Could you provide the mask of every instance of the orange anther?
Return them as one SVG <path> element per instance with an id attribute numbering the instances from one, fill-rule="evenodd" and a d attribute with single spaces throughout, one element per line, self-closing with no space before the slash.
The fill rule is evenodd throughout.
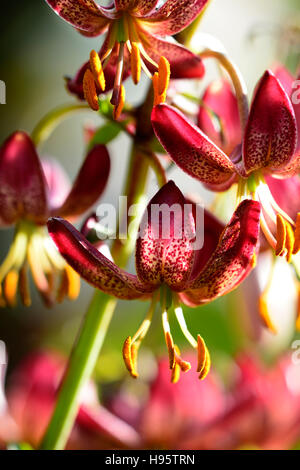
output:
<path id="1" fill-rule="evenodd" d="M 197 336 L 198 350 L 198 363 L 197 372 L 199 372 L 199 379 L 202 380 L 206 377 L 209 372 L 211 363 L 210 355 L 205 343 L 203 339 L 200 335 Z"/>
<path id="2" fill-rule="evenodd" d="M 275 252 L 276 256 L 282 256 L 284 253 L 285 246 L 286 240 L 286 224 L 284 218 L 279 214 L 277 214 L 277 232 L 276 237 L 277 243 Z"/>
<path id="3" fill-rule="evenodd" d="M 286 258 L 288 262 L 291 262 L 293 252 L 294 248 L 295 240 L 294 232 L 289 222 L 286 222 L 286 240 L 285 247 L 287 251 L 287 253 Z"/>
<path id="4" fill-rule="evenodd" d="M 175 354 L 174 343 L 171 334 L 167 331 L 165 334 L 165 339 L 168 351 L 169 359 L 169 365 L 170 369 L 173 369 L 175 362 Z"/>
<path id="5" fill-rule="evenodd" d="M 294 237 L 295 235 L 295 241 L 294 245 L 293 254 L 297 254 L 300 249 L 300 213 L 297 214 L 296 225 L 295 232 Z"/>
<path id="6" fill-rule="evenodd" d="M 137 43 L 133 41 L 132 45 L 131 60 L 131 71 L 133 82 L 136 84 L 138 84 L 140 80 L 141 74 L 141 59 L 140 50 Z"/>
<path id="7" fill-rule="evenodd" d="M 16 304 L 16 297 L 18 285 L 19 277 L 19 272 L 13 269 L 14 270 L 9 271 L 5 279 L 4 284 L 4 295 L 8 305 L 13 308 Z"/>
<path id="8" fill-rule="evenodd" d="M 125 341 L 123 346 L 123 350 L 122 350 L 124 362 L 128 370 L 133 378 L 137 378 L 138 377 L 138 373 L 135 369 L 135 359 L 133 360 L 132 354 L 132 350 L 131 337 L 129 336 Z"/>
<path id="9" fill-rule="evenodd" d="M 158 72 L 158 95 L 162 95 L 166 93 L 169 85 L 170 77 L 170 66 L 169 62 L 165 57 L 161 56 L 159 61 Z"/>
<path id="10" fill-rule="evenodd" d="M 68 281 L 67 293 L 70 300 L 75 300 L 79 296 L 80 290 L 80 277 L 69 265 L 65 265 L 65 270 Z"/>
<path id="11" fill-rule="evenodd" d="M 95 50 L 92 50 L 90 54 L 90 65 L 91 69 L 96 85 L 103 91 L 105 91 L 106 81 L 105 83 L 105 78 L 102 66 L 101 61 L 98 54 Z"/>
<path id="12" fill-rule="evenodd" d="M 264 325 L 268 330 L 274 334 L 277 334 L 277 330 L 275 326 L 270 317 L 268 309 L 266 295 L 264 294 L 263 293 L 259 299 L 258 311 L 259 310 L 260 317 Z"/>
<path id="13" fill-rule="evenodd" d="M 90 69 L 87 69 L 84 75 L 83 82 L 83 90 L 84 96 L 91 109 L 97 111 L 99 110 L 99 106 L 97 93 L 93 74 Z"/>

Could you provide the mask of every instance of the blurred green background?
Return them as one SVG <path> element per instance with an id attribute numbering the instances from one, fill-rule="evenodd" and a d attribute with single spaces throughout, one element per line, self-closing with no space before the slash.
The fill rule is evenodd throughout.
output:
<path id="1" fill-rule="evenodd" d="M 0 79 L 5 81 L 7 89 L 7 105 L 0 105 L 0 139 L 1 143 L 13 131 L 20 128 L 30 132 L 45 113 L 54 107 L 75 100 L 65 92 L 63 76 L 74 74 L 78 68 L 88 58 L 89 50 L 100 47 L 101 39 L 84 38 L 55 15 L 43 0 L 27 0 L 20 2 L 2 2 L 1 9 L 2 18 L 1 31 Z M 299 38 L 299 2 L 295 0 L 212 0 L 200 27 L 202 31 L 215 34 L 224 44 L 235 62 L 239 65 L 250 90 L 266 68 L 276 61 L 285 61 L 294 71 L 299 57 L 299 44 L 295 47 Z M 79 301 L 71 303 L 67 301 L 51 310 L 46 309 L 37 295 L 33 292 L 33 305 L 28 310 L 19 306 L 12 310 L 1 310 L 0 338 L 6 342 L 10 359 L 10 368 L 29 350 L 41 346 L 52 346 L 68 352 L 70 348 L 92 292 L 90 287 L 83 283 Z M 246 313 L 247 305 L 240 289 L 234 293 L 207 306 L 192 310 L 186 309 L 186 320 L 193 333 L 200 332 L 206 339 L 216 364 L 224 365 L 224 356 L 233 354 L 248 344 L 257 344 L 256 330 Z M 126 373 L 121 358 L 121 349 L 124 338 L 135 331 L 148 306 L 140 302 L 120 302 L 106 341 L 98 373 L 102 380 L 114 380 Z M 82 125 L 90 121 L 100 123 L 99 118 L 89 111 L 62 123 L 43 147 L 42 154 L 56 156 L 73 179 L 83 158 L 84 147 Z M 112 171 L 111 178 L 103 198 L 107 202 L 116 204 L 125 173 L 128 156 L 129 140 L 121 135 L 109 148 L 112 160 Z M 163 346 L 160 318 L 157 314 L 145 343 L 144 360 L 151 360 L 150 349 L 160 353 Z M 200 194 L 208 203 L 213 197 L 202 189 L 199 184 L 177 170 L 173 170 L 170 176 L 175 180 L 181 189 Z M 278 339 L 264 338 L 260 344 L 273 344 L 276 351 L 289 346 L 294 332 L 289 328 L 277 347 Z M 146 84 L 145 78 L 142 85 L 135 90 L 129 80 L 127 85 L 128 99 L 137 102 L 142 98 Z M 1 230 L 0 260 L 4 258 L 13 234 L 11 230 Z M 180 346 L 182 336 L 174 324 L 174 335 Z M 152 195 L 156 189 L 153 176 L 148 190 Z M 207 82 L 215 72 L 214 67 L 208 66 Z"/>

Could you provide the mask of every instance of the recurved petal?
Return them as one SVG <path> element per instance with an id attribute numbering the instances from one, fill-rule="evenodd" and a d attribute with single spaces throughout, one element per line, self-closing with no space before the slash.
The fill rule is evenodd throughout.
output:
<path id="1" fill-rule="evenodd" d="M 0 150 L 0 217 L 5 224 L 11 224 L 21 218 L 26 218 L 38 222 L 44 221 L 48 211 L 45 180 L 41 165 L 33 143 L 29 136 L 24 132 L 18 131 L 13 134 L 5 141 Z"/>
<path id="2" fill-rule="evenodd" d="M 280 83 L 271 71 L 266 71 L 259 83 L 254 96 L 246 129 L 243 146 L 243 158 L 245 169 L 248 173 L 255 170 L 266 167 L 270 170 L 283 169 L 291 160 L 296 148 L 297 138 L 297 134 L 295 114 L 290 100 Z"/>
<path id="3" fill-rule="evenodd" d="M 154 33 L 163 36 L 172 35 L 176 34 L 188 26 L 203 10 L 208 4 L 209 0 L 167 0 L 163 6 L 157 11 L 144 18 L 143 24 L 144 24 Z"/>
<path id="4" fill-rule="evenodd" d="M 241 143 L 242 139 L 241 127 L 236 96 L 233 92 L 229 82 L 225 79 L 219 79 L 212 82 L 205 91 L 199 110 L 198 119 L 198 125 L 203 132 L 219 147 L 228 155 L 233 151 L 235 147 Z"/>
<path id="5" fill-rule="evenodd" d="M 110 158 L 107 150 L 104 145 L 96 145 L 88 154 L 81 168 L 70 192 L 62 206 L 52 209 L 52 214 L 68 218 L 76 217 L 82 214 L 94 204 L 103 192 L 109 177 L 110 167 Z"/>
<path id="6" fill-rule="evenodd" d="M 48 204 L 50 208 L 57 207 L 61 206 L 65 200 L 70 190 L 70 182 L 68 177 L 66 173 L 59 163 L 53 159 L 47 158 L 41 161 L 42 166 L 44 174 L 46 179 L 47 185 Z"/>
<path id="7" fill-rule="evenodd" d="M 122 11 L 129 10 L 134 7 L 137 2 L 135 1 L 137 0 L 114 0 L 115 6 L 118 11 Z"/>
<path id="8" fill-rule="evenodd" d="M 136 16 L 138 17 L 142 17 L 152 12 L 158 3 L 159 0 L 138 0 L 135 2 L 135 6 L 132 13 Z"/>
<path id="9" fill-rule="evenodd" d="M 121 299 L 133 299 L 138 298 L 152 290 L 149 287 L 142 285 L 139 281 L 136 276 L 127 273 L 119 268 L 102 254 L 90 243 L 86 240 L 84 236 L 73 227 L 70 223 L 63 219 L 59 218 L 51 218 L 48 222 L 48 230 L 60 253 L 72 268 L 84 279 L 95 287 L 106 293 Z"/>
<path id="10" fill-rule="evenodd" d="M 234 165 L 228 157 L 216 146 L 208 139 L 200 129 L 188 121 L 182 113 L 167 105 L 163 104 L 154 107 L 151 117 L 153 128 L 159 140 L 167 152 L 177 165 L 190 175 L 202 182 L 216 185 L 223 184 L 230 179 L 235 171 Z"/>
<path id="11" fill-rule="evenodd" d="M 174 290 L 182 290 L 190 277 L 194 258 L 193 242 L 195 238 L 195 232 L 194 221 L 192 213 L 192 205 L 187 203 L 181 192 L 172 180 L 159 190 L 149 203 L 142 220 L 136 247 L 136 266 L 138 277 L 142 282 L 157 286 L 165 282 Z"/>
<path id="12" fill-rule="evenodd" d="M 183 46 L 174 41 L 162 39 L 155 36 L 143 29 L 139 27 L 139 35 L 145 50 L 152 60 L 158 64 L 161 56 L 163 56 L 170 62 L 171 77 L 172 79 L 195 78 L 200 78 L 204 75 L 205 69 L 202 60 L 195 54 Z M 150 71 L 155 72 L 153 65 L 146 61 L 145 61 Z"/>
<path id="13" fill-rule="evenodd" d="M 186 292 L 183 293 L 182 300 L 187 304 L 193 306 L 209 302 L 216 298 L 229 292 L 240 284 L 253 267 L 258 243 L 260 215 L 260 204 L 256 201 L 248 200 L 244 200 L 238 207 L 229 223 L 220 238 L 218 246 L 200 273 L 190 285 Z"/>
<path id="14" fill-rule="evenodd" d="M 79 30 L 88 33 L 89 36 L 95 36 L 101 34 L 107 27 L 109 23 L 109 20 L 115 18 L 116 14 L 112 10 L 99 6 L 92 0 L 46 0 L 49 6 L 63 19 Z"/>

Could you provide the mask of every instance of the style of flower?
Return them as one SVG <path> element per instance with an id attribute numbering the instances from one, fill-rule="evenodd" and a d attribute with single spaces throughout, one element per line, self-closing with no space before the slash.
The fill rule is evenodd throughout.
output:
<path id="1" fill-rule="evenodd" d="M 180 370 L 185 371 L 190 370 L 190 364 L 182 359 L 171 334 L 168 316 L 168 312 L 173 304 L 175 314 L 183 333 L 192 346 L 198 350 L 198 366 L 199 378 L 204 378 L 208 372 L 210 364 L 209 354 L 203 339 L 198 334 L 197 342 L 188 330 L 180 303 L 191 306 L 197 306 L 211 301 L 237 287 L 247 275 L 254 265 L 258 245 L 260 205 L 257 201 L 247 200 L 243 201 L 236 210 L 229 224 L 225 227 L 206 211 L 202 228 L 196 213 L 196 206 L 188 202 L 174 183 L 170 181 L 157 192 L 148 205 L 142 220 L 136 244 L 136 267 L 137 275 L 130 274 L 121 269 L 96 250 L 70 223 L 61 218 L 51 218 L 48 223 L 48 230 L 63 257 L 80 276 L 100 290 L 121 299 L 135 299 L 152 298 L 148 313 L 135 335 L 126 339 L 123 349 L 123 355 L 126 366 L 133 377 L 137 377 L 136 363 L 138 349 L 150 326 L 156 303 L 160 297 L 164 335 L 169 354 L 169 359 L 173 382 L 178 381 Z M 204 244 L 202 249 L 195 241 L 203 228 L 204 234 Z M 167 215 L 154 211 L 167 210 Z"/>
<path id="2" fill-rule="evenodd" d="M 282 85 L 271 71 L 266 71 L 257 86 L 253 99 L 246 127 L 241 146 L 236 147 L 229 157 L 196 126 L 189 122 L 182 113 L 165 104 L 160 104 L 153 109 L 152 118 L 152 125 L 159 140 L 174 162 L 187 173 L 202 182 L 210 189 L 216 191 L 223 191 L 229 188 L 233 183 L 238 182 L 238 201 L 246 195 L 254 199 L 258 198 L 262 204 L 261 227 L 269 243 L 278 256 L 286 256 L 288 261 L 292 260 L 292 255 L 298 253 L 300 246 L 300 216 L 293 220 L 275 201 L 265 181 L 267 175 L 284 179 L 296 174 L 299 170 L 299 156 L 296 151 L 297 137 L 297 130 L 295 114 L 292 104 Z M 228 129 L 228 122 L 232 120 L 232 114 L 227 117 L 226 129 Z M 224 109 L 220 119 L 226 115 Z M 203 113 L 201 123 L 203 127 Z"/>
<path id="3" fill-rule="evenodd" d="M 0 223 L 2 227 L 15 226 L 15 233 L 13 242 L 5 259 L 0 267 L 0 283 L 4 283 L 3 296 L 1 291 L 1 304 L 15 305 L 18 286 L 22 302 L 29 307 L 31 300 L 28 283 L 28 264 L 35 284 L 47 305 L 51 304 L 56 275 L 59 274 L 61 280 L 57 293 L 57 299 L 62 300 L 66 294 L 72 299 L 77 297 L 80 286 L 79 277 L 64 261 L 57 251 L 55 246 L 47 233 L 46 226 L 47 219 L 53 215 L 61 215 L 73 221 L 89 209 L 97 200 L 103 191 L 109 176 L 110 166 L 110 159 L 106 148 L 101 145 L 96 146 L 88 153 L 71 190 L 68 180 L 59 165 L 51 160 L 40 162 L 35 146 L 30 137 L 25 132 L 17 131 L 6 140 L 0 149 Z"/>
<path id="4" fill-rule="evenodd" d="M 92 0 L 46 0 L 50 7 L 62 18 L 69 23 L 85 36 L 93 37 L 105 34 L 105 38 L 99 54 L 93 50 L 90 55 L 90 61 L 83 65 L 74 80 L 69 81 L 67 88 L 86 98 L 92 109 L 98 110 L 98 94 L 113 87 L 111 102 L 114 107 L 114 115 L 116 119 L 120 116 L 125 100 L 125 90 L 121 81 L 130 74 L 135 84 L 139 82 L 142 69 L 152 80 L 152 74 L 155 70 L 164 69 L 170 65 L 172 78 L 181 77 L 201 77 L 205 71 L 200 58 L 187 49 L 173 41 L 160 37 L 174 35 L 186 28 L 203 10 L 208 5 L 208 0 L 167 0 L 163 6 L 156 8 L 159 0 L 116 0 L 107 7 L 100 6 Z M 164 95 L 168 85 L 168 80 L 160 88 L 160 94 Z"/>

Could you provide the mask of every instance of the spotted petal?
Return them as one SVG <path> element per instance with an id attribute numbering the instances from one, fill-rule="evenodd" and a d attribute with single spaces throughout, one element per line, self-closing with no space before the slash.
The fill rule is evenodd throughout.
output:
<path id="1" fill-rule="evenodd" d="M 283 169 L 291 160 L 296 148 L 297 135 L 295 114 L 290 100 L 280 83 L 271 71 L 266 71 L 258 85 L 252 104 L 248 121 L 245 132 L 243 148 L 243 159 L 246 172 L 250 172 L 258 169 L 267 167 L 270 170 L 275 169 Z"/>
<path id="2" fill-rule="evenodd" d="M 0 217 L 3 224 L 11 224 L 22 218 L 26 218 L 38 222 L 44 221 L 47 216 L 47 207 L 46 184 L 45 179 L 41 165 L 33 143 L 29 136 L 24 132 L 18 131 L 8 138 L 0 149 Z"/>
<path id="3" fill-rule="evenodd" d="M 87 32 L 89 36 L 95 36 L 104 32 L 107 28 L 110 19 L 114 19 L 116 16 L 112 10 L 99 6 L 92 0 L 46 0 L 49 6 L 63 19 L 82 32 Z"/>
<path id="4" fill-rule="evenodd" d="M 73 218 L 82 214 L 94 204 L 103 192 L 109 176 L 110 168 L 110 158 L 107 150 L 104 145 L 97 145 L 89 152 L 82 166 L 70 192 L 62 206 L 52 210 L 52 214 L 68 218 Z"/>
<path id="5" fill-rule="evenodd" d="M 182 296 L 182 300 L 187 304 L 193 306 L 211 301 L 216 298 L 229 292 L 240 284 L 250 271 L 252 269 L 257 249 L 259 233 L 260 213 L 260 205 L 257 201 L 245 200 L 238 207 L 229 223 L 220 238 L 218 246 L 196 279 L 190 284 L 189 288 Z"/>
<path id="6" fill-rule="evenodd" d="M 143 23 L 145 24 L 145 19 L 147 22 L 146 27 L 153 33 L 163 36 L 172 35 L 176 34 L 188 26 L 203 10 L 208 4 L 209 0 L 167 0 L 161 8 L 144 19 Z"/>
<path id="7" fill-rule="evenodd" d="M 61 254 L 74 270 L 84 279 L 95 287 L 106 293 L 121 299 L 135 299 L 141 297 L 142 295 L 151 291 L 150 286 L 145 286 L 140 283 L 136 276 L 127 273 L 119 268 L 102 254 L 90 243 L 86 240 L 84 236 L 73 227 L 70 223 L 63 219 L 59 218 L 51 218 L 48 222 L 48 229 L 51 236 Z"/>
<path id="8" fill-rule="evenodd" d="M 135 2 L 135 6 L 132 12 L 135 16 L 140 17 L 147 15 L 153 11 L 157 4 L 158 4 L 159 0 L 138 0 Z"/>
<path id="9" fill-rule="evenodd" d="M 234 165 L 226 155 L 206 137 L 200 129 L 188 121 L 182 113 L 167 105 L 157 105 L 153 110 L 151 119 L 154 130 L 159 140 L 167 152 L 177 165 L 190 175 L 195 178 L 205 183 L 209 183 L 215 185 L 222 184 L 228 181 L 235 171 Z"/>
<path id="10" fill-rule="evenodd" d="M 149 203 L 144 215 L 141 225 L 136 247 L 136 267 L 138 276 L 141 281 L 152 285 L 156 287 L 165 281 L 173 290 L 182 290 L 190 276 L 193 264 L 194 257 L 193 242 L 195 235 L 191 204 L 188 206 L 184 197 L 180 191 L 174 183 L 170 181 L 159 190 Z"/>
<path id="11" fill-rule="evenodd" d="M 220 148 L 228 155 L 233 151 L 235 147 L 241 143 L 242 139 L 241 128 L 237 100 L 232 90 L 229 82 L 225 79 L 220 79 L 212 82 L 205 91 L 199 110 L 198 119 L 198 125 L 203 132 Z"/>
<path id="12" fill-rule="evenodd" d="M 205 71 L 203 63 L 198 56 L 186 48 L 174 41 L 163 39 L 153 35 L 141 28 L 139 28 L 139 33 L 140 39 L 145 50 L 151 59 L 158 64 L 161 56 L 163 56 L 167 58 L 170 64 L 171 74 L 171 78 L 175 79 L 186 78 L 202 78 Z M 153 73 L 155 70 L 152 64 L 146 61 L 148 67 Z"/>

